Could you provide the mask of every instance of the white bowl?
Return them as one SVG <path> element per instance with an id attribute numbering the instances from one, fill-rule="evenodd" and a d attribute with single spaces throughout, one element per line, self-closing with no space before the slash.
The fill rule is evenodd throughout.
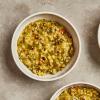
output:
<path id="1" fill-rule="evenodd" d="M 98 43 L 100 49 L 100 25 L 99 23 L 98 32 Z"/>
<path id="2" fill-rule="evenodd" d="M 67 19 L 60 15 L 52 12 L 41 12 L 33 14 L 26 18 L 19 24 L 14 33 L 12 39 L 11 47 L 12 53 L 14 60 L 17 65 L 17 66 L 24 74 L 33 79 L 41 81 L 51 81 L 59 79 L 63 77 L 69 73 L 75 66 L 75 65 L 78 60 L 80 53 L 80 41 L 78 33 L 75 28 Z M 38 76 L 32 73 L 19 59 L 17 51 L 17 41 L 20 34 L 27 24 L 29 24 L 29 23 L 39 19 L 43 18 L 42 19 L 44 18 L 47 19 L 56 21 L 60 23 L 65 26 L 71 35 L 73 39 L 75 50 L 75 52 L 74 56 L 70 62 L 67 66 L 63 71 L 59 72 L 58 73 L 54 75 Z"/>
<path id="3" fill-rule="evenodd" d="M 89 83 L 83 82 L 77 82 L 73 83 L 66 85 L 61 88 L 57 90 L 51 98 L 50 100 L 56 100 L 57 97 L 66 89 L 71 88 L 69 87 L 82 86 L 89 87 L 94 89 L 98 91 L 99 93 L 100 91 L 100 87 L 94 85 Z"/>

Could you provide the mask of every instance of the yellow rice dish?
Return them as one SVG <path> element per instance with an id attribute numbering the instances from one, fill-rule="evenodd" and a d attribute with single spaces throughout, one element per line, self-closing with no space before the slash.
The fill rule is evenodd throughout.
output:
<path id="1" fill-rule="evenodd" d="M 65 90 L 58 96 L 56 100 L 100 100 L 100 92 L 99 92 L 96 90 L 92 88 L 85 87 L 81 86 L 75 86 L 77 87 L 72 87 Z"/>
<path id="2" fill-rule="evenodd" d="M 49 20 L 43 19 L 41 19 L 34 22 L 32 22 L 25 27 L 19 37 L 17 43 L 17 50 L 19 58 L 22 62 L 23 64 L 27 66 L 27 68 L 33 72 L 35 74 L 39 76 L 43 76 L 48 74 L 52 74 L 52 75 L 57 73 L 58 72 L 63 70 L 70 61 L 72 58 L 74 54 L 75 49 L 74 51 L 73 41 L 72 37 L 70 35 L 64 27 L 64 26 L 60 24 L 57 22 Z"/>

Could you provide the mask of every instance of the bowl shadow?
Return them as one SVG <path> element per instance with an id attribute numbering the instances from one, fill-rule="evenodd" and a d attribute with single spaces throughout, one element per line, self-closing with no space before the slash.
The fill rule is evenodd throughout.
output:
<path id="1" fill-rule="evenodd" d="M 87 32 L 87 40 L 86 38 L 87 42 L 87 47 L 89 48 L 87 48 L 90 58 L 89 59 L 93 60 L 91 61 L 97 64 L 98 65 L 100 65 L 100 49 L 98 43 L 97 35 L 98 33 L 97 34 L 98 30 L 99 23 L 96 22 L 99 22 L 100 19 L 96 19 L 98 20 L 94 23 L 93 22 L 93 26 L 90 25 L 86 25 L 91 27 L 88 27 Z"/>
<path id="2" fill-rule="evenodd" d="M 85 42 L 87 47 L 87 51 L 89 54 L 89 61 L 90 59 L 92 63 L 93 62 L 95 65 L 100 66 L 100 48 L 99 48 L 97 36 L 98 36 L 98 28 L 100 21 L 100 8 L 99 10 L 100 6 L 99 6 L 94 9 L 85 9 L 85 13 L 84 16 L 85 14 L 84 18 L 84 22 L 85 22 L 83 26 L 84 30 L 85 36 L 84 36 L 86 41 Z"/>
<path id="3" fill-rule="evenodd" d="M 90 53 L 90 55 L 95 62 L 99 65 L 100 65 L 100 49 L 98 43 L 97 37 L 97 33 L 98 29 L 96 28 L 98 28 L 98 24 L 92 29 L 93 31 L 92 38 L 91 36 L 88 40 L 88 46 Z"/>
<path id="4" fill-rule="evenodd" d="M 4 51 L 4 56 L 6 65 L 10 71 L 12 73 L 10 73 L 12 77 L 17 77 L 19 79 L 20 77 L 20 80 L 26 79 L 23 81 L 27 80 L 30 81 L 28 80 L 33 80 L 29 78 L 22 73 L 18 68 L 13 59 L 11 51 L 11 45 L 12 33 L 11 36 L 10 34 L 8 38 L 7 36 L 7 42 L 8 42 Z M 15 29 L 14 27 L 13 31 L 14 33 L 14 29 Z"/>

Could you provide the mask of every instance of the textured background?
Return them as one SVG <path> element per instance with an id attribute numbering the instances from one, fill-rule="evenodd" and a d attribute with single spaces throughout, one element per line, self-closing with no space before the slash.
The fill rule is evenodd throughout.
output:
<path id="1" fill-rule="evenodd" d="M 96 85 L 100 86 L 100 49 L 98 48 L 97 41 L 97 31 L 98 25 L 100 22 L 100 0 L 0 0 L 0 100 L 49 100 L 53 93 L 62 86 L 72 82 L 81 81 L 92 83 Z M 39 11 L 51 11 L 56 12 L 64 16 L 74 24 L 78 31 L 80 36 L 82 45 L 82 49 L 81 56 L 78 63 L 73 71 L 63 78 L 59 80 L 51 82 L 40 82 L 30 79 L 21 73 L 17 67 L 16 66 L 12 58 L 11 53 L 10 47 L 11 43 L 11 39 L 14 31 L 16 27 L 24 18 L 33 13 L 37 12 Z"/>

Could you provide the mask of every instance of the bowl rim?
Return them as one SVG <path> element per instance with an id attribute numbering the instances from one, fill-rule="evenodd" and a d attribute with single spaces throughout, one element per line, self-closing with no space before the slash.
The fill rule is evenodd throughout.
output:
<path id="1" fill-rule="evenodd" d="M 98 36 L 97 34 L 98 41 L 98 45 L 100 49 L 100 25 L 99 23 L 98 30 Z"/>
<path id="2" fill-rule="evenodd" d="M 56 98 L 58 93 L 64 89 L 67 89 L 65 88 L 70 87 L 74 85 L 78 86 L 81 85 L 87 85 L 88 88 L 89 86 L 95 88 L 96 90 L 100 90 L 100 87 L 97 85 L 95 85 L 92 83 L 80 81 L 79 82 L 75 82 L 71 83 L 68 84 L 63 86 L 54 93 L 50 99 L 51 100 L 55 100 L 55 98 Z"/>
<path id="3" fill-rule="evenodd" d="M 45 11 L 40 12 L 34 13 L 25 18 L 19 23 L 14 32 L 12 37 L 11 44 L 11 50 L 13 58 L 15 63 L 22 73 L 32 79 L 39 81 L 52 81 L 57 80 L 62 78 L 71 72 L 75 67 L 79 59 L 81 51 L 81 44 L 80 37 L 78 32 L 74 26 L 68 19 L 57 13 L 53 12 Z M 34 77 L 33 77 L 27 73 L 22 70 L 19 66 L 18 62 L 16 61 L 16 57 L 14 57 L 13 47 L 13 43 L 14 39 L 13 40 L 14 36 L 14 33 L 15 35 L 17 31 L 24 22 L 32 17 L 39 15 L 41 15 L 42 14 L 49 14 L 59 17 L 67 22 L 74 30 L 77 36 L 79 43 L 78 54 L 76 59 L 72 66 L 68 71 L 61 75 L 53 78 L 47 79 L 42 79 Z"/>

